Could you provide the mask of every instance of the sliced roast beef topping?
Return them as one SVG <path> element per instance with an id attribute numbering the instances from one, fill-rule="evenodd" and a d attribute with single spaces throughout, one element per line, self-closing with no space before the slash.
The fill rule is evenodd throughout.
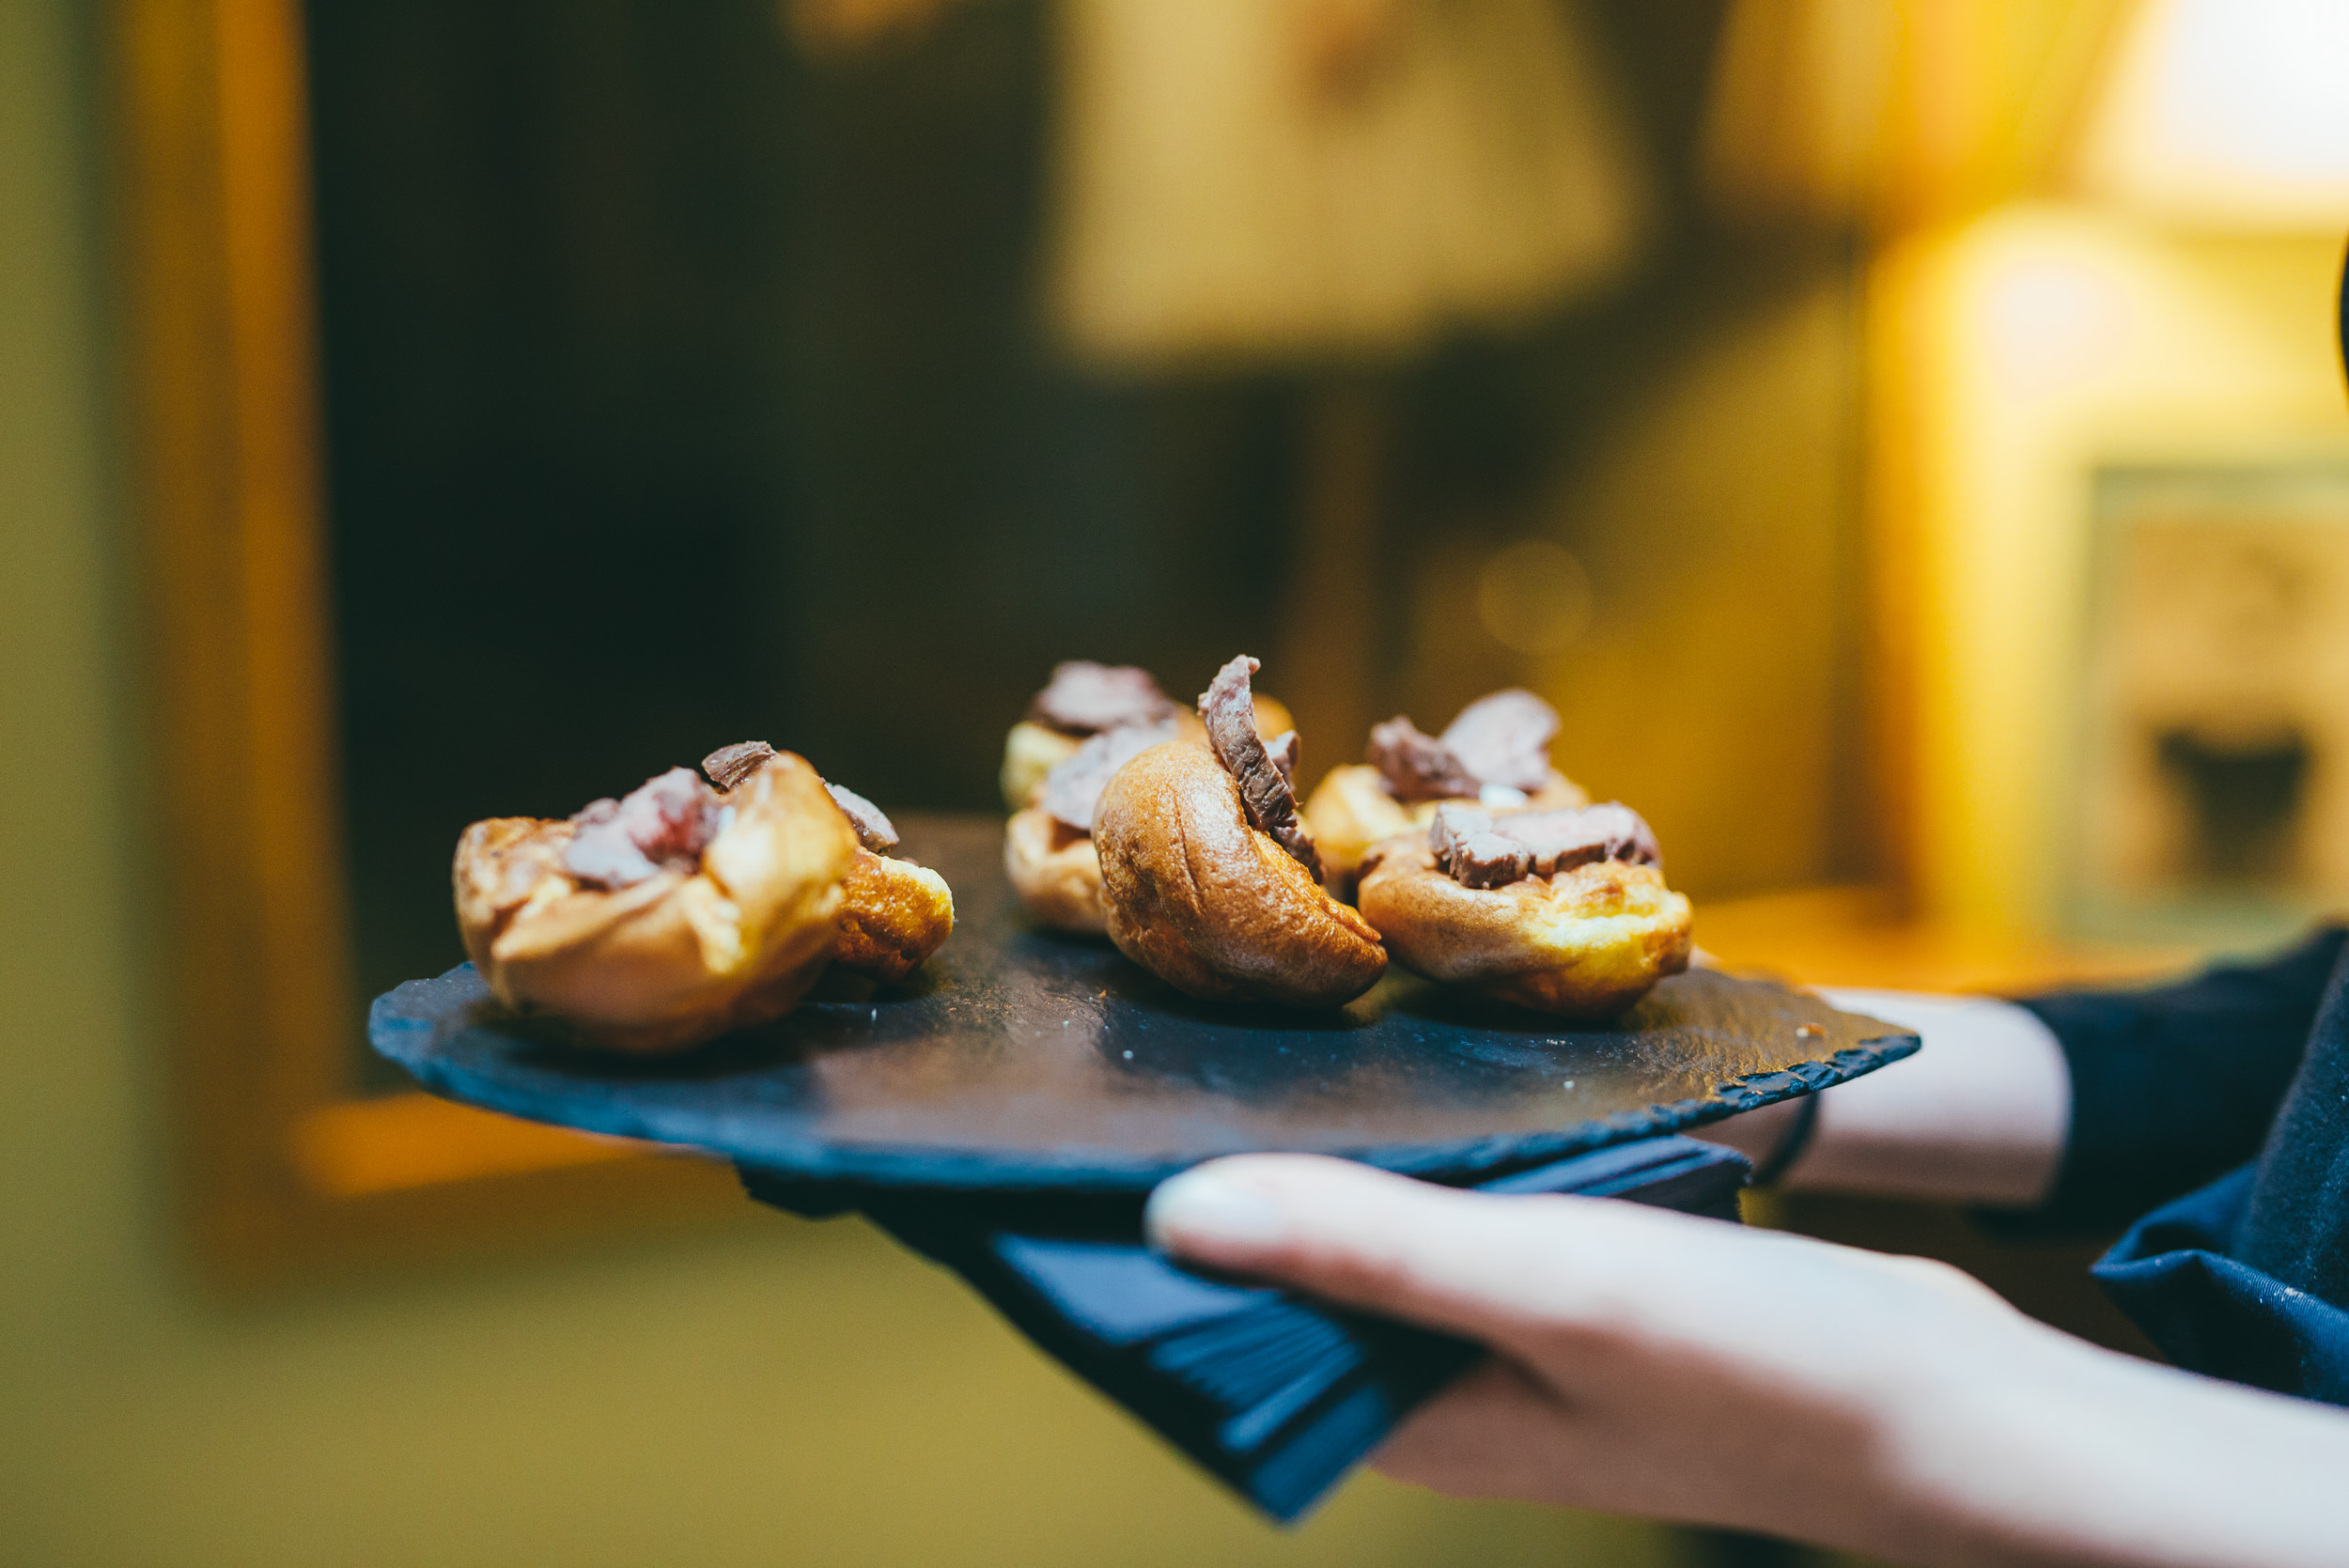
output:
<path id="1" fill-rule="evenodd" d="M 1251 824 L 1272 838 L 1318 878 L 1321 867 L 1314 843 L 1299 815 L 1289 771 L 1277 762 L 1256 730 L 1250 679 L 1260 662 L 1242 654 L 1223 667 L 1199 700 L 1198 709 L 1218 762 L 1236 779 Z M 1283 737 L 1283 751 L 1292 770 L 1296 757 L 1293 734 Z"/>
<path id="2" fill-rule="evenodd" d="M 1372 729 L 1367 759 L 1384 774 L 1390 793 L 1404 801 L 1484 798 L 1488 805 L 1521 803 L 1487 790 L 1532 793 L 1548 782 L 1548 746 L 1560 727 L 1557 713 L 1545 702 L 1523 689 L 1510 689 L 1483 697 L 1461 710 L 1440 737 L 1428 737 L 1401 715 Z"/>
<path id="3" fill-rule="evenodd" d="M 1605 835 L 1604 852 L 1600 858 L 1638 864 L 1660 865 L 1660 848 L 1651 827 L 1632 809 L 1612 801 L 1587 806 L 1578 812 L 1529 814 L 1542 816 L 1562 815 L 1579 818 L 1583 832 Z M 1513 817 L 1508 819 L 1514 825 L 1519 818 Z"/>
<path id="4" fill-rule="evenodd" d="M 1297 732 L 1292 728 L 1266 742 L 1268 756 L 1294 790 L 1295 774 L 1300 750 L 1300 740 Z"/>
<path id="5" fill-rule="evenodd" d="M 1039 802 L 1053 819 L 1075 831 L 1090 834 L 1100 796 L 1112 776 L 1139 753 L 1175 737 L 1176 728 L 1171 720 L 1162 723 L 1125 726 L 1092 737 L 1070 757 L 1048 773 Z"/>
<path id="6" fill-rule="evenodd" d="M 1533 876 L 1545 876 L 1604 860 L 1656 865 L 1661 858 L 1652 831 L 1637 814 L 1615 802 L 1580 809 L 1494 815 L 1483 810 L 1455 804 L 1439 806 L 1427 834 L 1439 868 L 1469 888 L 1490 889 Z"/>
<path id="7" fill-rule="evenodd" d="M 1439 807 L 1428 828 L 1428 842 L 1440 869 L 1467 887 L 1484 889 L 1500 887 L 1530 876 L 1532 861 L 1529 847 L 1494 831 L 1492 816 L 1483 811 L 1446 804 Z"/>
<path id="8" fill-rule="evenodd" d="M 691 768 L 675 768 L 656 777 L 620 800 L 601 799 L 570 818 L 576 830 L 563 855 L 563 870 L 577 880 L 612 889 L 634 885 L 665 869 L 696 871 L 703 851 L 722 830 L 730 810 Z"/>
<path id="9" fill-rule="evenodd" d="M 779 753 L 765 741 L 752 740 L 726 746 L 712 753 L 703 759 L 702 769 L 719 791 L 729 791 L 764 763 Z"/>
<path id="10" fill-rule="evenodd" d="M 850 823 L 862 846 L 876 854 L 887 854 L 897 846 L 901 839 L 887 815 L 865 798 L 842 786 L 827 783 L 825 787 Z"/>
<path id="11" fill-rule="evenodd" d="M 1408 717 L 1398 716 L 1372 728 L 1367 759 L 1383 773 L 1389 792 L 1400 800 L 1410 801 L 1477 796 L 1478 782 L 1445 743 L 1418 730 Z"/>
<path id="12" fill-rule="evenodd" d="M 1034 697 L 1028 718 L 1070 735 L 1092 735 L 1131 725 L 1152 724 L 1174 719 L 1180 708 L 1162 692 L 1149 672 L 1133 666 L 1111 666 L 1081 660 L 1056 664 L 1050 684 Z"/>
<path id="13" fill-rule="evenodd" d="M 1476 700 L 1462 710 L 1442 734 L 1441 742 L 1480 785 L 1498 785 L 1531 793 L 1542 787 L 1549 773 L 1548 746 L 1560 728 L 1557 711 L 1532 691 L 1509 688 Z"/>

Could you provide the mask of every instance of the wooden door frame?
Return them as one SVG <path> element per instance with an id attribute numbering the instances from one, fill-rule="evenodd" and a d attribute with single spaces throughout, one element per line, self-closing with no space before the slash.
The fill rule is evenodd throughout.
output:
<path id="1" fill-rule="evenodd" d="M 354 997 L 341 819 L 303 18 L 299 0 L 113 0 L 105 32 L 121 284 L 149 733 L 164 1005 L 171 1050 L 176 1181 L 197 1263 L 213 1281 L 238 1286 L 425 1253 L 464 1251 L 629 1223 L 706 1221 L 747 1211 L 726 1167 L 475 1111 L 417 1093 L 363 1099 L 348 1083 Z"/>

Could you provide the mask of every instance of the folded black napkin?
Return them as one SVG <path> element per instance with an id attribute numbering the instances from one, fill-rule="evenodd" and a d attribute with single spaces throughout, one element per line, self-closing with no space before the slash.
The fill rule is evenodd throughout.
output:
<path id="1" fill-rule="evenodd" d="M 907 1246 L 957 1272 L 1032 1340 L 1279 1521 L 1297 1520 L 1377 1446 L 1405 1415 L 1473 1362 L 1480 1348 L 1445 1335 L 1342 1311 L 1277 1289 L 1208 1279 L 1174 1266 L 1142 1244 L 1140 1197 L 917 1193 L 811 1182 L 743 1165 L 739 1173 L 751 1197 L 810 1219 L 859 1211 Z M 1610 1196 L 1732 1220 L 1750 1166 L 1735 1152 L 1675 1135 L 1616 1145 L 1480 1183 L 1480 1191 Z"/>

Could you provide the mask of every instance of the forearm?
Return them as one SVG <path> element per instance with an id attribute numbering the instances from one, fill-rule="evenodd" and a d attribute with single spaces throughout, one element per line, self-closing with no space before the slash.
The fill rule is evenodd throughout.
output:
<path id="1" fill-rule="evenodd" d="M 2068 1070 L 2059 1043 L 2038 1019 L 2019 1007 L 1990 1000 L 1881 992 L 1832 991 L 1824 993 L 1840 1007 L 1916 1030 L 1926 1042 L 1920 1053 L 1823 1094 L 1809 1144 L 1781 1179 L 1787 1189 L 1843 1192 L 1996 1205 L 2029 1206 L 2046 1196 L 2060 1167 L 2071 1111 Z M 1790 1102 L 1736 1117 L 1698 1133 L 1765 1161 L 1796 1125 L 1796 1107 Z"/>
<path id="2" fill-rule="evenodd" d="M 2341 1562 L 2343 1547 L 2336 1497 L 2349 1467 L 2349 1414 L 2196 1376 L 2095 1348 L 2033 1325 L 2002 1365 L 1952 1366 L 1937 1398 L 1882 1413 L 1887 1464 L 1874 1483 L 1877 1505 L 1854 1520 L 1853 1547 L 1905 1561 L 2290 1565 Z"/>

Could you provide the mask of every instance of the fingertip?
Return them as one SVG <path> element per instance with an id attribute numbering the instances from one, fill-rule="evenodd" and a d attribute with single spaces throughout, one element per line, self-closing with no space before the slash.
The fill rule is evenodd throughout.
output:
<path id="1" fill-rule="evenodd" d="M 1278 1246 L 1287 1232 L 1286 1216 L 1278 1199 L 1225 1167 L 1228 1162 L 1213 1162 L 1181 1173 L 1161 1184 L 1149 1196 L 1143 1213 L 1143 1234 L 1150 1247 L 1172 1255 L 1223 1261 L 1253 1255 Z"/>
<path id="2" fill-rule="evenodd" d="M 1143 1215 L 1144 1238 L 1150 1246 L 1165 1253 L 1229 1265 L 1267 1260 L 1297 1237 L 1299 1213 L 1310 1210 L 1330 1183 L 1379 1174 L 1346 1160 L 1302 1154 L 1250 1154 L 1221 1157 L 1194 1167 L 1160 1184 L 1147 1199 Z"/>

